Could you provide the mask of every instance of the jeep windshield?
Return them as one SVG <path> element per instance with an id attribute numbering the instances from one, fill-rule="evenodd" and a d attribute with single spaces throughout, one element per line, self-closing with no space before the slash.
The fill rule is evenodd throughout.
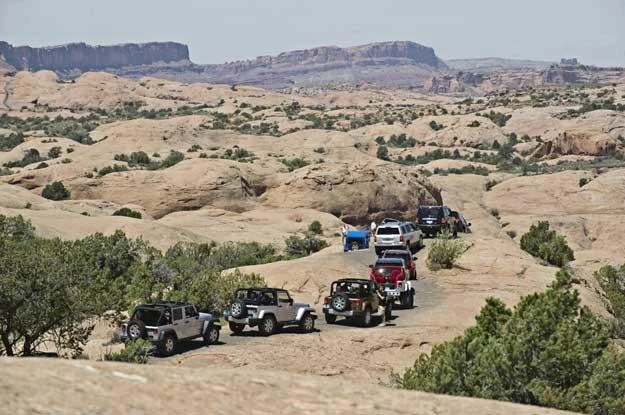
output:
<path id="1" fill-rule="evenodd" d="M 377 235 L 396 235 L 400 234 L 400 231 L 398 227 L 379 227 L 377 230 Z"/>
<path id="2" fill-rule="evenodd" d="M 276 303 L 275 294 L 273 291 L 262 289 L 240 289 L 236 291 L 236 300 L 240 300 L 249 305 L 271 305 Z"/>
<path id="3" fill-rule="evenodd" d="M 162 309 L 154 308 L 150 308 L 140 307 L 135 310 L 131 319 L 132 320 L 139 320 L 143 322 L 147 326 L 157 326 L 161 325 L 161 321 Z"/>
<path id="4" fill-rule="evenodd" d="M 440 206 L 420 206 L 418 209 L 418 217 L 421 218 L 439 218 L 440 215 L 441 217 L 442 211 Z"/>

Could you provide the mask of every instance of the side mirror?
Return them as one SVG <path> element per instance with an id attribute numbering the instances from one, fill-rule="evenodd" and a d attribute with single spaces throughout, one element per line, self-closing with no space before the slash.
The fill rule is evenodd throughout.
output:
<path id="1" fill-rule="evenodd" d="M 418 259 L 419 258 L 415 256 L 411 259 L 413 259 L 413 261 L 417 261 Z"/>
<path id="2" fill-rule="evenodd" d="M 373 264 L 368 264 L 370 265 L 367 267 L 372 268 L 375 266 Z"/>

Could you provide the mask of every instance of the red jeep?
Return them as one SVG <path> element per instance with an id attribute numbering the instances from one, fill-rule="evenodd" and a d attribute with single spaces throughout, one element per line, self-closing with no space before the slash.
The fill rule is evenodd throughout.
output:
<path id="1" fill-rule="evenodd" d="M 403 308 L 412 308 L 414 301 L 414 295 L 415 291 L 409 277 L 409 272 L 402 258 L 378 258 L 374 264 L 369 266 L 371 267 L 370 279 L 383 286 L 388 297 L 399 301 Z"/>
<path id="2" fill-rule="evenodd" d="M 415 261 L 416 257 L 413 258 L 412 253 L 408 250 L 386 250 L 381 258 L 399 258 L 404 260 L 404 263 L 409 272 L 409 280 L 416 280 L 417 278 L 416 264 Z"/>

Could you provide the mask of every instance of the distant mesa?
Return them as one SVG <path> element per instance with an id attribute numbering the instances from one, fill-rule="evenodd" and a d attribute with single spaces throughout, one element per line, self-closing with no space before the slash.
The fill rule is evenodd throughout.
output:
<path id="1" fill-rule="evenodd" d="M 0 41 L 0 54 L 6 63 L 18 70 L 36 71 L 41 70 L 49 70 L 61 72 L 77 70 L 83 72 L 93 70 L 118 69 L 126 66 L 143 65 L 149 65 L 160 62 L 168 63 L 169 62 L 188 61 L 189 57 L 188 47 L 183 44 L 172 42 L 156 42 L 140 44 L 126 44 L 106 46 L 91 46 L 84 43 L 75 43 L 59 46 L 36 48 L 28 46 L 21 46 L 15 47 L 4 41 Z"/>
<path id="2" fill-rule="evenodd" d="M 573 66 L 577 66 L 579 63 L 577 58 L 561 58 L 560 64 L 563 65 Z"/>

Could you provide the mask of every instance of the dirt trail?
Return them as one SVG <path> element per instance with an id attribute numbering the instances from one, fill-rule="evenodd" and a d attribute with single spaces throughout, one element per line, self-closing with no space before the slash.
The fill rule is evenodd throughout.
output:
<path id="1" fill-rule="evenodd" d="M 11 109 L 8 104 L 9 94 L 9 86 L 10 82 L 8 77 L 5 78 L 4 89 L 4 94 L 2 102 L 2 107 L 8 111 Z"/>

